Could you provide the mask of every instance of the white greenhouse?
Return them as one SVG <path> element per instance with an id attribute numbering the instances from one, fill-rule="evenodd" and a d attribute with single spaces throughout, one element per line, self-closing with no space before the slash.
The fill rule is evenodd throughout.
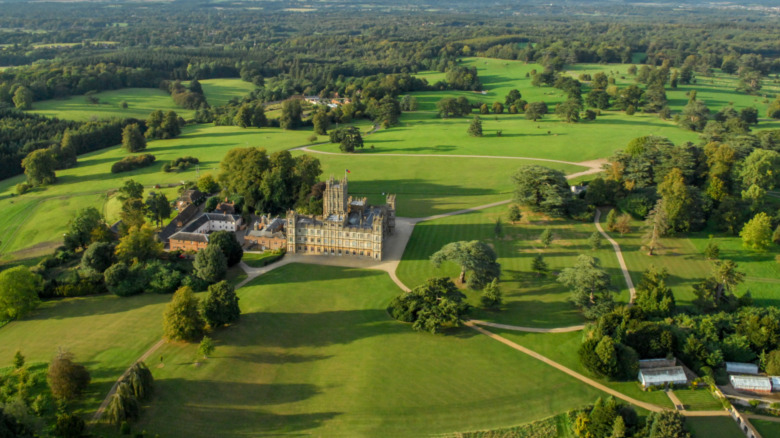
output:
<path id="1" fill-rule="evenodd" d="M 674 367 L 653 368 L 641 369 L 638 376 L 643 388 L 647 388 L 651 386 L 659 386 L 667 384 L 678 384 L 680 385 L 687 384 L 688 381 L 682 366 L 676 366 Z"/>
<path id="2" fill-rule="evenodd" d="M 726 372 L 729 374 L 749 374 L 756 375 L 759 374 L 758 365 L 750 363 L 726 362 Z"/>
<path id="3" fill-rule="evenodd" d="M 731 384 L 735 390 L 764 393 L 770 393 L 772 390 L 772 383 L 769 377 L 736 375 L 731 375 L 730 378 Z"/>

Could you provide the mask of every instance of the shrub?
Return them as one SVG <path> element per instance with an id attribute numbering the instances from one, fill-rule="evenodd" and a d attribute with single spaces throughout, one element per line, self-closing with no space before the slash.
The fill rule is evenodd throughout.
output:
<path id="1" fill-rule="evenodd" d="M 23 182 L 21 183 L 20 183 L 15 186 L 16 192 L 19 196 L 27 192 L 32 189 L 33 186 L 28 183 L 24 182 Z"/>
<path id="2" fill-rule="evenodd" d="M 200 162 L 197 158 L 189 156 L 184 157 L 180 157 L 173 160 L 163 166 L 163 171 L 168 172 L 179 172 L 185 170 L 191 166 Z"/>
<path id="3" fill-rule="evenodd" d="M 155 162 L 156 159 L 154 155 L 148 154 L 140 154 L 142 155 L 128 156 L 117 162 L 112 165 L 111 170 L 112 173 L 120 173 L 134 170 L 148 166 Z"/>
<path id="4" fill-rule="evenodd" d="M 48 383 L 55 398 L 62 400 L 72 400 L 79 396 L 87 386 L 91 379 L 89 373 L 84 366 L 73 362 L 73 354 L 63 350 L 59 350 L 48 369 Z"/>

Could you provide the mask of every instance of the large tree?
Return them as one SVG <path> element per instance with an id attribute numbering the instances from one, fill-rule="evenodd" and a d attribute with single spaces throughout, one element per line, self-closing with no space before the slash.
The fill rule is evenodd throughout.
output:
<path id="1" fill-rule="evenodd" d="M 139 227 L 131 227 L 126 235 L 121 238 L 115 250 L 115 253 L 118 259 L 127 262 L 135 261 L 136 262 L 142 262 L 157 258 L 162 253 L 164 245 L 156 240 L 156 234 L 153 228 L 147 225 Z"/>
<path id="2" fill-rule="evenodd" d="M 771 190 L 780 185 L 780 154 L 775 150 L 756 149 L 743 161 L 740 172 L 740 176 L 744 187 L 748 188 L 755 185 L 764 190 Z"/>
<path id="3" fill-rule="evenodd" d="M 556 170 L 536 165 L 520 167 L 512 178 L 515 185 L 515 201 L 534 210 L 557 216 L 565 215 L 567 205 L 572 197 L 569 185 L 563 172 Z"/>
<path id="4" fill-rule="evenodd" d="M 443 328 L 451 326 L 459 326 L 469 307 L 465 300 L 466 296 L 447 278 L 430 278 L 426 283 L 415 288 L 409 292 L 404 292 L 391 301 L 388 310 L 393 317 L 401 321 L 413 323 L 413 329 L 420 331 L 428 331 L 432 333 L 437 333 Z"/>
<path id="5" fill-rule="evenodd" d="M 42 279 L 37 275 L 32 273 L 28 267 L 24 266 L 17 266 L 0 272 L 0 321 L 17 319 L 24 316 L 37 307 L 41 303 L 37 293 L 42 289 Z"/>
<path id="6" fill-rule="evenodd" d="M 577 259 L 576 264 L 572 267 L 563 269 L 556 280 L 568 287 L 572 290 L 572 300 L 577 306 L 586 311 L 586 316 L 592 317 L 600 315 L 594 315 L 586 310 L 594 309 L 601 313 L 602 304 L 609 309 L 612 303 L 610 291 L 611 285 L 611 280 L 610 276 L 600 265 L 599 260 L 590 256 L 582 254 Z"/>
<path id="7" fill-rule="evenodd" d="M 87 247 L 82 256 L 80 267 L 85 270 L 101 274 L 113 264 L 114 260 L 114 249 L 112 245 L 106 242 L 94 242 Z"/>
<path id="8" fill-rule="evenodd" d="M 72 400 L 78 397 L 86 388 L 91 380 L 89 372 L 83 365 L 75 363 L 73 354 L 64 350 L 60 349 L 49 366 L 47 376 L 48 383 L 54 397 L 61 400 Z"/>
<path id="9" fill-rule="evenodd" d="M 476 241 L 462 241 L 449 243 L 431 256 L 431 261 L 437 268 L 445 261 L 451 261 L 457 264 L 461 269 L 459 280 L 461 284 L 468 284 L 469 287 L 476 290 L 480 290 L 486 285 L 494 279 L 499 277 L 501 272 L 500 264 L 497 261 L 497 256 L 494 250 L 484 242 Z M 467 273 L 472 274 L 466 279 Z"/>
<path id="10" fill-rule="evenodd" d="M 129 124 L 124 127 L 122 134 L 122 145 L 128 152 L 133 153 L 145 150 L 147 145 L 145 137 L 141 133 L 138 124 Z"/>
<path id="11" fill-rule="evenodd" d="M 467 131 L 470 136 L 481 137 L 483 136 L 482 123 L 479 116 L 475 116 L 471 122 Z"/>
<path id="12" fill-rule="evenodd" d="M 200 312 L 199 300 L 195 297 L 191 287 L 185 286 L 177 290 L 174 294 L 171 301 L 165 308 L 163 324 L 164 332 L 165 337 L 170 340 L 180 340 L 190 342 L 198 340 L 204 334 L 205 324 Z"/>
<path id="13" fill-rule="evenodd" d="M 685 179 L 682 172 L 679 168 L 673 168 L 665 177 L 662 183 L 658 185 L 658 191 L 662 198 L 661 206 L 666 217 L 666 221 L 670 230 L 678 232 L 683 232 L 696 229 L 702 224 L 703 220 L 698 192 L 695 187 L 686 185 Z"/>
<path id="14" fill-rule="evenodd" d="M 674 296 L 670 287 L 666 284 L 666 280 L 668 273 L 666 268 L 659 270 L 653 265 L 651 265 L 643 274 L 642 278 L 636 288 L 636 297 L 635 304 L 639 308 L 648 316 L 655 317 L 664 317 L 671 316 L 674 312 L 676 304 Z"/>
<path id="15" fill-rule="evenodd" d="M 170 203 L 164 193 L 150 192 L 145 203 L 146 207 L 146 215 L 155 222 L 158 228 L 161 226 L 164 220 L 170 217 L 172 210 Z"/>
<path id="16" fill-rule="evenodd" d="M 771 219 L 765 212 L 760 212 L 744 225 L 740 233 L 744 246 L 757 251 L 764 251 L 770 247 L 772 243 L 772 226 Z"/>
<path id="17" fill-rule="evenodd" d="M 642 237 L 644 243 L 643 247 L 648 250 L 648 255 L 652 256 L 655 250 L 661 247 L 660 242 L 660 238 L 665 235 L 669 228 L 666 212 L 663 207 L 663 203 L 660 199 L 650 212 L 645 220 L 644 227 L 645 232 Z"/>
<path id="18" fill-rule="evenodd" d="M 55 171 L 58 165 L 53 152 L 49 149 L 38 149 L 29 153 L 22 161 L 22 165 L 28 181 L 33 186 L 49 184 L 53 184 L 56 179 Z"/>
<path id="19" fill-rule="evenodd" d="M 93 207 L 87 207 L 77 211 L 76 216 L 68 223 L 68 227 L 64 237 L 64 245 L 71 250 L 79 248 L 85 248 L 92 242 L 92 232 L 103 223 L 103 218 L 99 211 Z"/>
<path id="20" fill-rule="evenodd" d="M 235 290 L 229 283 L 223 280 L 208 287 L 208 294 L 203 303 L 203 315 L 206 321 L 213 328 L 220 327 L 226 324 L 232 323 L 238 320 L 240 316 L 239 299 L 236 295 Z"/>
<path id="21" fill-rule="evenodd" d="M 301 101 L 298 99 L 289 99 L 282 102 L 281 114 L 279 119 L 280 127 L 286 130 L 292 130 L 298 128 L 302 122 L 301 118 L 302 112 Z"/>
<path id="22" fill-rule="evenodd" d="M 209 244 L 206 248 L 198 252 L 193 263 L 193 267 L 196 275 L 201 279 L 209 283 L 215 283 L 225 278 L 228 266 L 227 259 L 219 246 Z"/>
<path id="23" fill-rule="evenodd" d="M 17 109 L 24 110 L 28 110 L 32 108 L 33 94 L 29 88 L 23 86 L 19 86 L 15 91 L 12 99 L 14 104 Z"/>
<path id="24" fill-rule="evenodd" d="M 226 258 L 228 267 L 234 266 L 241 261 L 243 254 L 243 250 L 236 237 L 235 233 L 227 231 L 219 231 L 212 233 L 209 237 L 209 245 L 214 245 L 220 248 Z"/>

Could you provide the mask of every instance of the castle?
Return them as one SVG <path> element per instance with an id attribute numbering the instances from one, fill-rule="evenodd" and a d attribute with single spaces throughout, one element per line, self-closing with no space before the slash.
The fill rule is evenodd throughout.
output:
<path id="1" fill-rule="evenodd" d="M 368 205 L 367 198 L 355 199 L 348 195 L 348 184 L 346 176 L 340 181 L 336 181 L 332 175 L 326 183 L 326 188 L 323 195 L 323 216 L 301 215 L 292 210 L 287 213 L 286 235 L 288 253 L 296 253 L 330 255 L 348 255 L 382 260 L 384 240 L 395 228 L 395 194 L 387 195 L 386 205 L 378 206 Z"/>

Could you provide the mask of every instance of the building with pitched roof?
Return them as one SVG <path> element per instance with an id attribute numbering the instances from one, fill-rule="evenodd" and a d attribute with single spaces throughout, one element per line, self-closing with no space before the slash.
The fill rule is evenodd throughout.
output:
<path id="1" fill-rule="evenodd" d="M 669 384 L 677 384 L 682 385 L 687 384 L 688 380 L 684 370 L 682 366 L 675 366 L 671 367 L 666 367 L 646 368 L 640 369 L 638 378 L 643 388 L 647 388 L 651 386 L 659 386 Z"/>
<path id="2" fill-rule="evenodd" d="M 284 218 L 271 218 L 268 216 L 261 216 L 258 221 L 254 222 L 251 228 L 245 235 L 244 240 L 257 246 L 262 250 L 274 250 L 286 248 L 286 238 L 284 228 L 286 221 Z"/>
<path id="3" fill-rule="evenodd" d="M 772 393 L 772 380 L 768 377 L 748 375 L 730 375 L 730 381 L 733 388 L 740 391 L 763 393 Z"/>
<path id="4" fill-rule="evenodd" d="M 208 237 L 210 233 L 217 231 L 228 231 L 235 232 L 239 230 L 242 224 L 242 218 L 238 215 L 231 215 L 211 213 L 203 213 L 179 231 L 170 236 L 169 241 L 170 250 L 198 251 L 205 248 L 208 244 Z"/>
<path id="5" fill-rule="evenodd" d="M 391 234 L 395 226 L 395 195 L 387 195 L 385 205 L 377 206 L 368 205 L 367 198 L 354 198 L 348 195 L 348 182 L 346 176 L 340 181 L 335 180 L 332 175 L 326 183 L 326 188 L 323 195 L 323 216 L 303 215 L 291 210 L 287 214 L 286 234 L 287 242 L 287 252 L 320 255 L 365 257 L 378 260 L 382 259 L 384 243 L 387 236 Z"/>

